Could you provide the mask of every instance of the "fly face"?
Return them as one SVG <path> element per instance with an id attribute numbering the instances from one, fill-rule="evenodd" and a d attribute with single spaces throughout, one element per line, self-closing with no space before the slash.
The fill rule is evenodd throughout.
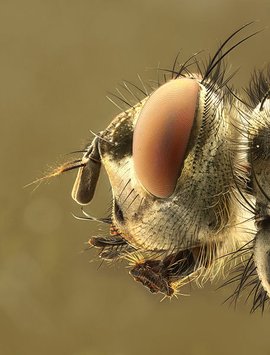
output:
<path id="1" fill-rule="evenodd" d="M 172 78 L 134 106 L 118 115 L 105 130 L 97 135 L 81 160 L 81 165 L 72 193 L 74 199 L 81 204 L 86 204 L 92 199 L 100 168 L 102 164 L 108 175 L 112 189 L 113 200 L 111 236 L 90 238 L 90 244 L 102 249 L 101 257 L 106 260 L 125 258 L 133 262 L 132 276 L 143 284 L 152 292 L 161 292 L 168 296 L 173 295 L 179 284 L 185 283 L 187 279 L 198 278 L 201 274 L 204 279 L 214 276 L 225 260 L 224 255 L 237 249 L 244 233 L 237 225 L 240 219 L 238 212 L 239 204 L 235 196 L 235 180 L 239 180 L 238 185 L 244 184 L 240 173 L 235 175 L 231 172 L 237 169 L 239 155 L 232 145 L 241 142 L 237 128 L 237 105 L 226 86 L 227 80 L 222 61 L 224 47 L 241 29 L 231 35 L 218 50 L 204 70 L 200 68 L 195 56 L 191 57 L 178 71 L 174 67 L 171 72 Z M 196 65 L 198 74 L 192 74 L 189 68 L 192 60 Z M 225 54 L 233 49 L 235 45 L 225 51 Z M 234 237 L 237 232 L 239 238 Z"/>
<path id="2" fill-rule="evenodd" d="M 249 35 L 235 44 L 229 45 L 236 35 L 244 29 L 245 25 L 231 35 L 219 48 L 206 65 L 200 65 L 195 54 L 177 69 L 176 62 L 163 83 L 148 96 L 144 86 L 135 90 L 145 93 L 144 98 L 117 116 L 104 131 L 97 134 L 82 158 L 65 165 L 52 176 L 74 168 L 80 168 L 71 195 L 80 205 L 88 204 L 93 198 L 101 166 L 105 167 L 112 189 L 113 206 L 111 217 L 101 220 L 111 225 L 109 236 L 91 237 L 89 244 L 100 250 L 100 257 L 107 261 L 125 259 L 129 261 L 131 266 L 130 274 L 153 293 L 159 292 L 169 297 L 175 294 L 178 287 L 194 279 L 200 283 L 214 278 L 242 260 L 244 265 L 239 277 L 235 277 L 227 282 L 241 281 L 232 298 L 237 298 L 241 289 L 250 286 L 249 277 L 252 273 L 261 290 L 259 302 L 254 298 L 253 305 L 262 304 L 270 293 L 269 258 L 270 250 L 269 233 L 270 227 L 269 150 L 269 74 L 265 80 L 252 80 L 251 85 L 251 95 L 258 97 L 256 105 L 245 104 L 228 86 L 229 76 L 223 63 L 224 57 L 236 47 L 256 33 Z M 124 83 L 127 90 L 131 94 L 131 88 Z M 254 226 L 254 216 L 258 225 Z"/>
<path id="3" fill-rule="evenodd" d="M 166 83 L 150 96 L 133 108 L 119 115 L 100 136 L 97 143 L 102 163 L 109 177 L 113 195 L 113 207 L 112 220 L 115 227 L 128 243 L 137 249 L 144 251 L 172 253 L 179 250 L 198 247 L 204 244 L 219 242 L 228 231 L 229 226 L 234 217 L 232 199 L 230 195 L 233 183 L 231 165 L 234 158 L 229 149 L 230 144 L 229 140 L 235 135 L 230 121 L 232 112 L 226 99 L 222 99 L 224 92 L 217 87 L 214 91 L 211 83 L 203 85 L 197 78 L 184 79 L 180 78 Z M 191 120 L 189 134 L 181 126 L 186 110 L 181 105 L 181 92 L 172 99 L 178 101 L 180 112 L 166 112 L 166 106 L 162 113 L 157 107 L 151 107 L 156 100 L 156 96 L 166 94 L 166 90 L 171 90 L 172 85 L 181 87 L 187 79 L 197 89 L 192 104 L 192 115 L 187 118 Z M 157 110 L 156 114 L 147 115 L 150 110 Z"/>

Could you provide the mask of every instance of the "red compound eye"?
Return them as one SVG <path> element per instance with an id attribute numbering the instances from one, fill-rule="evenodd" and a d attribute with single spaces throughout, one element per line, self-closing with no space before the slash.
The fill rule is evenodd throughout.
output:
<path id="1" fill-rule="evenodd" d="M 199 91 L 199 83 L 193 79 L 183 78 L 170 81 L 159 88 L 153 93 L 144 106 L 140 115 L 134 131 L 133 148 L 133 153 L 135 172 L 137 177 L 141 183 L 151 194 L 163 198 L 168 197 L 173 193 L 182 166 L 194 119 L 197 103 Z"/>

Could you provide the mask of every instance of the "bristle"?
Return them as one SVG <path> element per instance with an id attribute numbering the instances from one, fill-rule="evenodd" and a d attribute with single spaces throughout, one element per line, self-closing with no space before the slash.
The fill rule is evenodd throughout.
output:
<path id="1" fill-rule="evenodd" d="M 28 187 L 32 185 L 34 185 L 40 183 L 44 181 L 47 181 L 52 178 L 57 177 L 62 174 L 69 171 L 80 168 L 81 167 L 85 165 L 80 158 L 79 160 L 75 160 L 68 162 L 66 162 L 53 169 L 49 172 L 40 178 L 38 178 L 32 182 L 28 184 L 27 184 L 23 187 Z"/>

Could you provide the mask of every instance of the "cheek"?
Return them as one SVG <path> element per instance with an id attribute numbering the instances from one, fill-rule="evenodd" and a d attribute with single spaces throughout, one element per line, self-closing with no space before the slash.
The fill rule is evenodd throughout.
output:
<path id="1" fill-rule="evenodd" d="M 135 172 L 137 177 L 141 183 L 151 194 L 162 198 L 169 197 L 174 191 L 180 173 L 194 120 L 199 92 L 199 84 L 195 80 L 184 78 L 170 81 L 162 86 L 153 93 L 146 103 L 139 117 L 134 131 L 133 144 L 133 155 Z"/>

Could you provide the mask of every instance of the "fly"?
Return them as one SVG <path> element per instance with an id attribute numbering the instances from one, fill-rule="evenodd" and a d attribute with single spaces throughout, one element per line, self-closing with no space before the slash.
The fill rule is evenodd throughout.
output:
<path id="1" fill-rule="evenodd" d="M 197 53 L 182 64 L 178 64 L 178 57 L 172 69 L 164 71 L 164 81 L 149 95 L 143 83 L 141 88 L 124 81 L 125 92 L 138 99 L 137 103 L 115 117 L 107 128 L 97 134 L 80 159 L 67 163 L 52 175 L 78 168 L 78 173 L 71 195 L 81 206 L 90 203 L 93 198 L 101 166 L 105 168 L 112 190 L 113 206 L 111 216 L 101 220 L 110 225 L 110 234 L 90 238 L 89 245 L 100 250 L 100 258 L 107 261 L 124 259 L 129 261 L 131 276 L 153 293 L 161 293 L 167 297 L 175 296 L 181 286 L 194 280 L 200 284 L 232 271 L 238 265 L 236 275 L 224 283 L 239 282 L 231 299 L 237 299 L 243 290 L 251 288 L 249 296 L 253 298 L 253 310 L 265 304 L 270 294 L 270 118 L 270 70 L 255 73 L 251 79 L 247 97 L 242 98 L 228 85 L 232 76 L 227 73 L 224 58 L 234 49 L 257 33 L 253 33 L 234 43 L 235 37 L 251 24 L 247 24 L 232 33 L 222 44 L 205 65 L 200 64 Z M 121 94 L 120 101 L 128 102 L 125 95 Z"/>

